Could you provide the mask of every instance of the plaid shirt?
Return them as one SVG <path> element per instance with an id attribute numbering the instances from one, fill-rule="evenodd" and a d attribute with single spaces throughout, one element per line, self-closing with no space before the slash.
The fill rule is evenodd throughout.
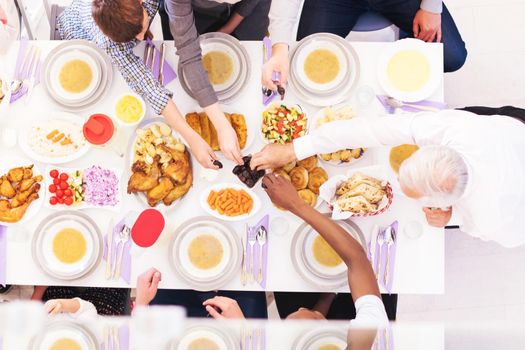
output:
<path id="1" fill-rule="evenodd" d="M 62 38 L 67 40 L 76 39 L 83 39 L 93 42 L 100 48 L 105 51 L 117 67 L 131 89 L 149 102 L 155 113 L 160 114 L 167 104 L 173 93 L 162 86 L 153 76 L 152 72 L 145 65 L 142 60 L 133 53 L 133 49 L 140 41 L 135 39 L 125 43 L 118 43 L 113 41 L 102 33 L 95 22 L 92 16 L 92 0 L 73 0 L 72 4 L 60 15 L 57 21 L 59 32 Z M 159 5 L 158 0 L 143 0 L 142 5 L 152 20 L 158 10 Z"/>

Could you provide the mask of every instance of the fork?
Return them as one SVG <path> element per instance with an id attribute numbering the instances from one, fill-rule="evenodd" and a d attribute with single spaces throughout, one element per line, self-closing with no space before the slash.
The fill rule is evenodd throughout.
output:
<path id="1" fill-rule="evenodd" d="M 377 252 L 377 259 L 375 263 L 376 267 L 376 278 L 379 282 L 379 276 L 381 265 L 381 258 L 382 248 L 385 242 L 385 238 L 384 235 L 385 235 L 384 231 L 382 232 L 380 232 L 377 237 L 377 243 L 379 246 L 379 248 Z"/>
<path id="2" fill-rule="evenodd" d="M 248 228 L 247 235 L 247 239 L 250 249 L 250 259 L 248 275 L 248 280 L 251 284 L 254 280 L 254 264 L 255 258 L 254 260 L 255 255 L 254 246 L 257 240 L 256 235 L 258 234 L 249 229 Z"/>
<path id="3" fill-rule="evenodd" d="M 258 283 L 262 283 L 263 279 L 263 248 L 267 241 L 267 232 L 264 226 L 260 226 L 257 232 L 256 239 L 259 245 L 259 262 L 258 277 L 257 279 Z"/>
<path id="4" fill-rule="evenodd" d="M 113 279 L 118 279 L 120 276 L 121 265 L 124 251 L 126 243 L 127 243 L 130 237 L 130 228 L 126 225 L 124 225 L 123 229 L 122 229 L 117 238 L 116 247 L 117 245 L 118 252 L 118 256 L 115 265 L 115 269 L 113 275 Z"/>
<path id="5" fill-rule="evenodd" d="M 242 263 L 241 278 L 241 282 L 244 287 L 247 283 L 247 270 L 246 266 L 247 262 L 246 263 L 247 256 L 245 239 L 242 236 L 241 239 L 241 243 L 243 251 Z M 248 227 L 245 228 L 248 230 Z"/>
<path id="6" fill-rule="evenodd" d="M 20 91 L 23 87 L 27 74 L 29 74 L 29 65 L 32 61 L 35 54 L 35 47 L 29 45 L 24 52 L 22 60 L 20 64 L 17 76 L 11 83 L 10 87 L 11 95 L 14 95 Z"/>
<path id="7" fill-rule="evenodd" d="M 35 59 L 32 63 L 30 67 L 30 71 L 28 73 L 27 84 L 28 82 L 28 89 L 27 94 L 25 98 L 26 105 L 29 101 L 33 92 L 34 87 L 36 82 L 37 75 L 40 64 L 41 51 L 40 48 L 36 48 L 36 52 Z M 25 79 L 24 82 L 26 81 Z"/>
<path id="8" fill-rule="evenodd" d="M 390 249 L 393 244 L 394 244 L 395 238 L 395 233 L 392 227 L 390 225 L 385 231 L 385 241 L 387 245 L 387 257 L 384 276 L 384 282 L 385 288 L 387 285 L 389 276 L 390 264 Z"/>

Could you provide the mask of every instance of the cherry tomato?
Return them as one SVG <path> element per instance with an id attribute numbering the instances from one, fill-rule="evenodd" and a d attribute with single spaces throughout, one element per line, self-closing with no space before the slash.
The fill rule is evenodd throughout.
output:
<path id="1" fill-rule="evenodd" d="M 55 193 L 57 189 L 56 186 L 57 185 L 52 184 L 50 185 L 49 186 L 49 192 L 51 193 Z"/>
<path id="2" fill-rule="evenodd" d="M 62 180 L 65 181 L 69 178 L 68 174 L 64 173 L 61 173 L 59 177 L 61 181 Z"/>
<path id="3" fill-rule="evenodd" d="M 64 203 L 69 206 L 73 204 L 73 198 L 71 197 L 67 197 L 64 199 Z"/>
<path id="4" fill-rule="evenodd" d="M 64 194 L 63 190 L 59 189 L 56 190 L 56 195 L 58 198 L 62 198 L 64 195 Z"/>
<path id="5" fill-rule="evenodd" d="M 61 181 L 59 185 L 62 190 L 64 190 L 70 187 L 68 185 L 67 182 L 63 181 Z"/>
<path id="6" fill-rule="evenodd" d="M 71 189 L 67 188 L 69 189 L 64 190 L 64 195 L 69 197 L 72 196 L 72 192 Z"/>
<path id="7" fill-rule="evenodd" d="M 53 179 L 53 184 L 58 186 L 60 183 L 60 179 L 56 178 Z"/>
<path id="8" fill-rule="evenodd" d="M 49 201 L 51 205 L 56 205 L 58 202 L 58 200 L 56 196 L 52 196 Z"/>
<path id="9" fill-rule="evenodd" d="M 59 204 L 64 204 L 64 199 L 63 198 L 59 198 L 57 199 Z"/>
<path id="10" fill-rule="evenodd" d="M 59 174 L 58 170 L 54 169 L 50 171 L 50 175 L 52 178 L 56 178 L 60 175 Z"/>

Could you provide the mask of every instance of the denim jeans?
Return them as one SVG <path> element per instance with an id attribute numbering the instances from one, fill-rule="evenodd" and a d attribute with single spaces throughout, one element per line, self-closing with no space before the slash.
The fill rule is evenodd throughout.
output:
<path id="1" fill-rule="evenodd" d="M 157 295 L 151 303 L 151 305 L 177 305 L 185 307 L 188 317 L 193 317 L 200 318 L 207 317 L 208 313 L 202 304 L 206 300 L 218 296 L 228 297 L 237 301 L 246 318 L 255 318 L 264 319 L 268 317 L 267 312 L 266 296 L 264 292 L 249 292 L 229 291 L 207 292 L 201 292 L 190 290 L 158 290 Z"/>
<path id="2" fill-rule="evenodd" d="M 300 21 L 297 39 L 299 40 L 313 33 L 326 32 L 346 37 L 355 25 L 360 15 L 369 11 L 374 11 L 382 14 L 403 31 L 412 37 L 413 20 L 421 4 L 421 0 L 305 0 Z M 451 15 L 444 4 L 441 16 L 442 42 L 444 46 L 444 72 L 452 72 L 461 68 L 467 58 L 467 51 L 464 43 Z"/>

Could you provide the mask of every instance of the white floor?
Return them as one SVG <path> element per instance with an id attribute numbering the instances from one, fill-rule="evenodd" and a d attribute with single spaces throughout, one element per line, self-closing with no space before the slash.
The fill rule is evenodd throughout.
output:
<path id="1" fill-rule="evenodd" d="M 484 319 L 507 321 L 518 321 L 525 312 L 525 275 L 522 271 L 523 262 L 525 257 L 525 247 L 516 249 L 504 249 L 493 244 L 476 241 L 454 229 L 446 233 L 446 294 L 437 296 L 399 296 L 398 319 L 412 321 L 474 321 Z M 460 71 L 446 75 L 445 80 L 446 101 L 452 107 L 471 105 L 482 105 L 493 106 L 512 105 L 525 107 L 525 25 L 522 18 L 525 11 L 525 0 L 450 0 L 446 2 L 466 42 L 469 54 L 466 64 Z M 270 307 L 272 318 L 277 317 L 273 302 Z M 27 295 L 26 289 L 20 294 Z M 18 291 L 12 294 L 20 295 Z"/>

